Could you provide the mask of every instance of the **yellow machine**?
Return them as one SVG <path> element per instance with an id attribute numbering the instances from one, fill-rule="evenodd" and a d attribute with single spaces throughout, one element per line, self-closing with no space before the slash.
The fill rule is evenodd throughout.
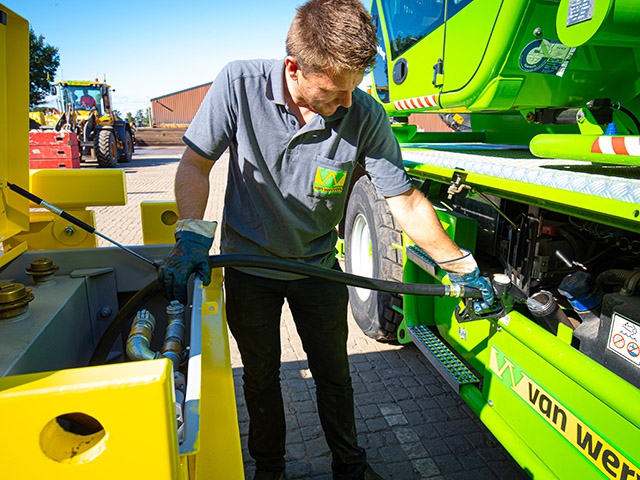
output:
<path id="1" fill-rule="evenodd" d="M 120 248 L 96 248 L 94 238 L 61 215 L 44 212 L 15 190 L 20 187 L 65 209 L 89 226 L 95 225 L 88 206 L 125 204 L 126 196 L 125 176 L 121 170 L 49 170 L 29 171 L 27 118 L 28 104 L 28 22 L 0 4 L 0 130 L 0 407 L 3 412 L 1 457 L 2 479 L 103 479 L 122 478 L 189 479 L 207 478 L 240 479 L 244 477 L 223 301 L 221 269 L 216 269 L 210 287 L 194 284 L 191 307 L 168 302 L 155 293 L 155 262 L 163 257 L 170 246 L 157 242 L 175 221 L 174 204 L 149 205 L 143 224 L 146 245 L 129 248 L 152 262 L 137 261 Z M 122 323 L 134 325 L 129 332 L 119 328 Z"/>
<path id="2" fill-rule="evenodd" d="M 39 126 L 46 130 L 67 131 L 76 133 L 80 150 L 80 154 L 92 152 L 100 167 L 114 167 L 118 162 L 127 163 L 131 161 L 134 150 L 134 133 L 129 123 L 118 117 L 112 107 L 110 91 L 111 86 L 96 79 L 92 81 L 63 81 L 55 82 L 51 87 L 51 94 L 58 96 L 58 101 L 61 107 L 61 113 L 30 112 L 31 125 Z"/>

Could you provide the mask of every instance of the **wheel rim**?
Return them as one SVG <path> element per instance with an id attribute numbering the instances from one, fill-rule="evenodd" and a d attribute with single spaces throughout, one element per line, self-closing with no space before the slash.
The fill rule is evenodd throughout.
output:
<path id="1" fill-rule="evenodd" d="M 109 145 L 110 153 L 112 159 L 115 159 L 117 155 L 117 148 L 116 143 L 114 138 L 112 138 Z"/>
<path id="2" fill-rule="evenodd" d="M 353 223 L 351 242 L 349 246 L 352 273 L 369 278 L 373 276 L 373 261 L 371 235 L 369 227 L 366 219 L 363 214 L 358 214 Z M 368 299 L 371 294 L 370 290 L 356 286 L 355 290 L 360 300 L 364 302 Z"/>

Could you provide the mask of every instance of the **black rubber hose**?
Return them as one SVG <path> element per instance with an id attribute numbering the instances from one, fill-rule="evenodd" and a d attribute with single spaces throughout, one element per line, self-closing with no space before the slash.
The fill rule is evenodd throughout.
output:
<path id="1" fill-rule="evenodd" d="M 626 114 L 631 120 L 634 124 L 636 128 L 636 135 L 640 134 L 640 122 L 636 116 L 628 109 L 618 105 L 618 109 Z"/>
<path id="2" fill-rule="evenodd" d="M 369 278 L 320 267 L 304 264 L 291 260 L 255 255 L 232 254 L 210 256 L 210 263 L 213 268 L 220 267 L 249 267 L 276 270 L 307 276 L 320 278 L 357 287 L 394 293 L 427 296 L 452 296 L 468 298 L 483 298 L 480 290 L 472 287 L 460 286 L 460 294 L 452 294 L 451 286 L 442 284 L 432 285 L 403 283 Z"/>
<path id="3" fill-rule="evenodd" d="M 259 268 L 282 271 L 312 277 L 316 277 L 357 287 L 394 293 L 427 296 L 454 296 L 460 298 L 482 298 L 481 290 L 471 287 L 459 286 L 459 291 L 453 290 L 450 285 L 432 285 L 403 283 L 369 278 L 320 267 L 307 265 L 290 260 L 254 255 L 230 254 L 210 256 L 210 264 L 212 268 L 227 267 L 246 267 Z M 104 363 L 114 343 L 118 337 L 127 326 L 135 311 L 150 298 L 159 292 L 158 284 L 154 280 L 138 292 L 128 301 L 108 325 L 91 358 L 89 365 L 99 365 Z"/>
<path id="4" fill-rule="evenodd" d="M 604 271 L 598 275 L 596 281 L 599 285 L 606 286 L 621 286 L 625 284 L 633 274 L 633 271 L 629 270 L 619 269 L 610 269 Z"/>

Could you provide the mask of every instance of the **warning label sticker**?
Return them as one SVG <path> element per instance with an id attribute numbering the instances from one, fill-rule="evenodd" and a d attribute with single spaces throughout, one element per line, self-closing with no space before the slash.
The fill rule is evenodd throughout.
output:
<path id="1" fill-rule="evenodd" d="M 640 326 L 624 316 L 614 313 L 611 326 L 607 348 L 640 368 Z"/>

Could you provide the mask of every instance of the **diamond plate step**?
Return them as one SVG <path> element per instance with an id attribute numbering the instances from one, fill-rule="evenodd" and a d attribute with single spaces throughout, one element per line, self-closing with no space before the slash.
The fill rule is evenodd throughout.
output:
<path id="1" fill-rule="evenodd" d="M 466 366 L 462 362 L 449 347 L 442 342 L 429 328 L 424 325 L 408 326 L 408 334 L 411 339 L 430 362 L 452 387 L 455 391 L 459 392 L 461 386 L 471 384 L 479 384 L 479 380 L 473 372 Z"/>

